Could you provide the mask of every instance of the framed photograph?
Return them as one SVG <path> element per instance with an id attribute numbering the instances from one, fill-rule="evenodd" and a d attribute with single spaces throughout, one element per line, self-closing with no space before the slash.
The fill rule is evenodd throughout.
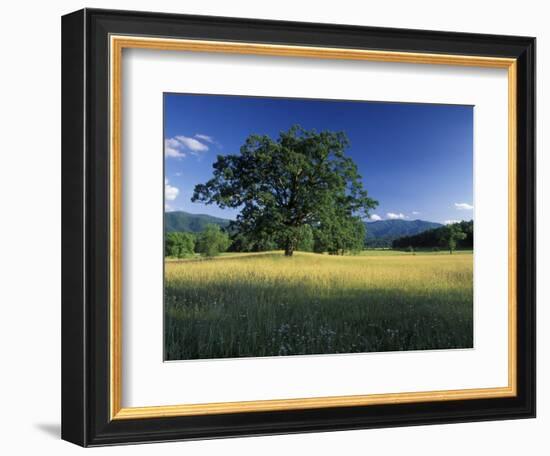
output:
<path id="1" fill-rule="evenodd" d="M 535 38 L 86 9 L 62 18 L 62 249 L 62 438 L 83 446 L 535 417 Z"/>

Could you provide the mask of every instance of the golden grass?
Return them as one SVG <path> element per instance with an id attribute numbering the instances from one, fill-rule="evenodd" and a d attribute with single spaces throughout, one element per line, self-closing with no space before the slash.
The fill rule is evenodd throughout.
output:
<path id="1" fill-rule="evenodd" d="M 189 260 L 166 263 L 165 277 L 166 305 L 166 354 L 168 359 L 176 359 L 374 351 L 472 347 L 473 256 L 469 254 L 425 254 L 365 253 L 359 256 L 332 256 L 298 252 L 292 258 L 286 258 L 279 251 L 259 254 L 238 254 L 207 260 Z"/>

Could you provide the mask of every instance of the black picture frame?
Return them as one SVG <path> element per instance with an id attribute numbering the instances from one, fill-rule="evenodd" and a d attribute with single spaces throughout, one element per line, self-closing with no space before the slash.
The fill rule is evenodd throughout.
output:
<path id="1" fill-rule="evenodd" d="M 130 443 L 387 427 L 505 419 L 532 418 L 535 414 L 535 39 L 528 37 L 487 35 L 200 16 L 88 9 L 65 15 L 62 20 L 62 438 L 82 446 L 94 446 Z M 110 420 L 109 341 L 109 38 L 113 34 L 246 42 L 459 55 L 517 58 L 517 219 L 522 221 L 517 226 L 517 394 L 512 397 L 277 411 L 119 420 Z"/>

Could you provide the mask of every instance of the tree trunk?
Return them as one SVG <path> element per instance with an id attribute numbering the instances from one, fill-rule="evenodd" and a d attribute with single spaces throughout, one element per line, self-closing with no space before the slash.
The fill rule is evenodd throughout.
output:
<path id="1" fill-rule="evenodd" d="M 295 243 L 293 239 L 288 239 L 285 246 L 285 256 L 289 257 L 292 256 L 295 248 Z"/>

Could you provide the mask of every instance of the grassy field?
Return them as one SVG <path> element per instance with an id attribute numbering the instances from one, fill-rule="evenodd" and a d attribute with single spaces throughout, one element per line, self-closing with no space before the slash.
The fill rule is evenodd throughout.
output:
<path id="1" fill-rule="evenodd" d="M 460 348 L 473 347 L 473 256 L 471 252 L 456 252 L 452 255 L 442 252 L 412 254 L 389 251 L 366 251 L 356 256 L 331 256 L 297 252 L 293 257 L 287 258 L 280 252 L 253 254 L 230 254 L 208 260 L 167 261 L 165 269 L 165 356 L 167 360 L 287 355 Z"/>

